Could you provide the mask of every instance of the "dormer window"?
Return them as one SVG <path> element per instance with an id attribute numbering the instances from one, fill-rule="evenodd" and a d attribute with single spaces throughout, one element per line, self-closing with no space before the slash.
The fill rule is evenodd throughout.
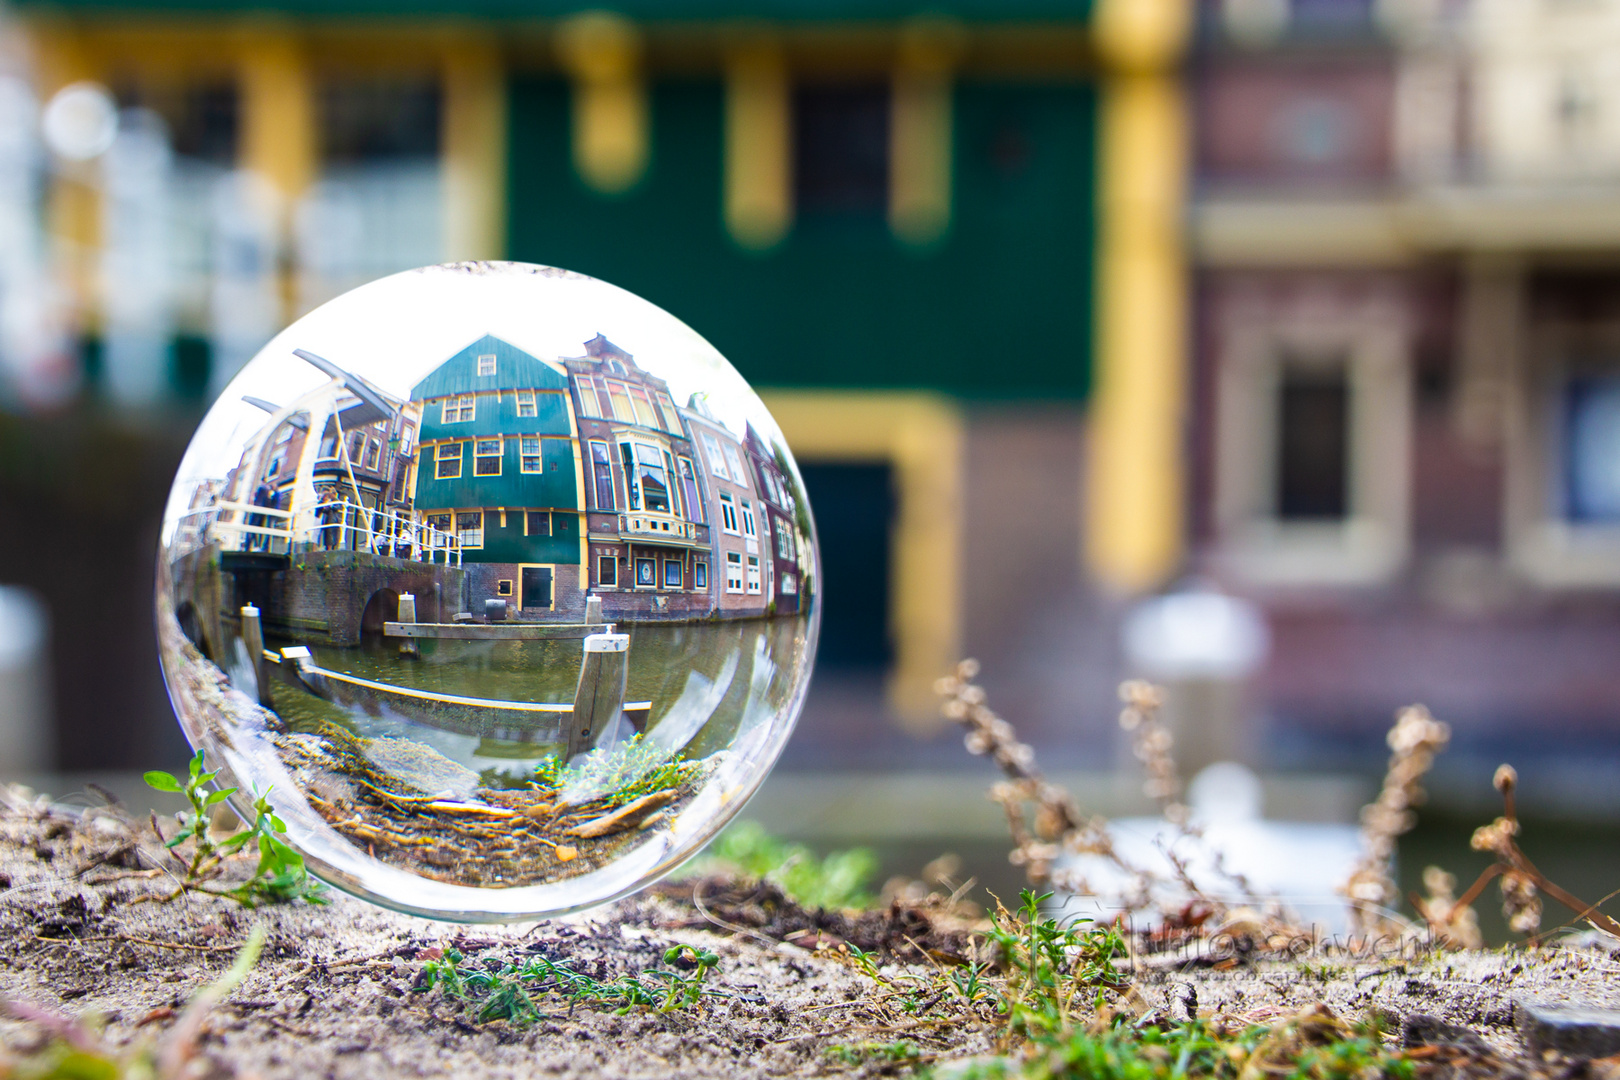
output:
<path id="1" fill-rule="evenodd" d="M 496 375 L 496 354 L 484 354 L 477 357 L 477 374 L 481 377 L 487 377 Z"/>
<path id="2" fill-rule="evenodd" d="M 471 421 L 475 419 L 476 405 L 475 395 L 467 394 L 446 399 L 443 404 L 441 421 L 445 424 Z"/>

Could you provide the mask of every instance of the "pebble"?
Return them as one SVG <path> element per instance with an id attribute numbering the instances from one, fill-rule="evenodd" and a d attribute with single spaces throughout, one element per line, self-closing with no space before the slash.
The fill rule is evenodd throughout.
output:
<path id="1" fill-rule="evenodd" d="M 1620 1010 L 1572 1005 L 1556 1005 L 1528 1000 L 1517 1000 L 1515 1004 L 1515 1019 L 1521 1035 L 1532 1052 L 1538 1054 L 1548 1050 L 1583 1058 L 1600 1058 L 1620 1053 Z"/>

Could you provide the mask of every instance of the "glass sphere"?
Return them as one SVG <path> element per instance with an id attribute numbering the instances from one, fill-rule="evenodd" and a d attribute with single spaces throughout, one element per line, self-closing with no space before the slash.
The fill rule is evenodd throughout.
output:
<path id="1" fill-rule="evenodd" d="M 646 300 L 585 275 L 522 263 L 435 266 L 383 278 L 340 296 L 284 329 L 238 374 L 201 423 L 185 454 L 164 515 L 156 601 L 162 667 L 185 735 L 238 791 L 230 800 L 243 816 L 264 791 L 313 873 L 342 890 L 401 911 L 468 922 L 536 918 L 588 907 L 640 889 L 700 850 L 759 786 L 787 739 L 807 691 L 819 621 L 816 537 L 801 479 L 778 426 L 743 377 L 700 335 Z"/>

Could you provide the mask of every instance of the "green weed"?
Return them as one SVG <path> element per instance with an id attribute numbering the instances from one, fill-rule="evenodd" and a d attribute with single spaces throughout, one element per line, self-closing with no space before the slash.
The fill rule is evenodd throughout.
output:
<path id="1" fill-rule="evenodd" d="M 1069 1030 L 1077 999 L 1104 989 L 1123 990 L 1127 980 L 1113 966 L 1114 957 L 1125 955 L 1124 941 L 1112 926 L 1085 926 L 1089 919 L 1067 925 L 1040 916 L 1040 904 L 1051 896 L 1026 889 L 1021 892 L 1021 907 L 1017 916 L 999 907 L 987 936 L 999 948 L 1007 975 L 999 1008 L 1013 1033 L 1028 1037 L 1051 1037 Z"/>
<path id="2" fill-rule="evenodd" d="M 236 792 L 237 788 L 211 789 L 218 772 L 204 771 L 205 753 L 199 749 L 191 761 L 185 781 L 163 771 L 146 772 L 145 781 L 153 789 L 185 795 L 191 807 L 181 815 L 181 830 L 163 842 L 171 852 L 190 840 L 191 858 L 185 865 L 184 875 L 174 893 L 156 899 L 171 900 L 190 890 L 229 898 L 251 908 L 262 903 L 288 903 L 300 899 L 313 904 L 328 903 L 325 886 L 308 873 L 302 856 L 281 838 L 287 828 L 268 801 L 268 793 L 254 797 L 254 823 L 222 839 L 214 839 L 209 812 Z M 224 859 L 239 853 L 256 841 L 260 859 L 254 873 L 247 881 L 228 889 L 210 884 L 222 871 Z"/>
<path id="3" fill-rule="evenodd" d="M 710 849 L 710 858 L 699 872 L 719 864 L 745 876 L 768 880 L 778 885 L 788 897 L 807 907 L 834 909 L 866 908 L 874 901 L 869 889 L 878 869 L 877 857 L 868 849 L 860 848 L 831 853 L 819 859 L 805 846 L 776 839 L 757 823 L 744 821 L 727 830 Z"/>
<path id="4" fill-rule="evenodd" d="M 921 1059 L 922 1053 L 918 1045 L 906 1038 L 890 1042 L 876 1042 L 870 1041 L 846 1044 L 836 1044 L 827 1048 L 825 1053 L 840 1065 L 856 1066 L 872 1062 L 894 1065 L 913 1064 Z"/>
<path id="5" fill-rule="evenodd" d="M 703 997 L 718 993 L 705 985 L 708 974 L 720 961 L 716 954 L 686 945 L 676 945 L 663 952 L 663 963 L 674 965 L 685 959 L 691 966 L 690 972 L 672 968 L 654 968 L 637 975 L 627 975 L 604 981 L 542 956 L 528 957 L 517 963 L 504 961 L 483 970 L 465 970 L 465 957 L 452 947 L 424 963 L 414 989 L 422 993 L 437 987 L 446 996 L 466 1003 L 470 1015 L 479 1022 L 501 1019 L 522 1027 L 543 1017 L 536 996 L 553 995 L 573 1003 L 583 1002 L 609 1007 L 621 1016 L 641 1005 L 663 1014 L 697 1006 Z"/>
<path id="6" fill-rule="evenodd" d="M 556 792 L 564 802 L 572 804 L 601 800 L 609 807 L 618 807 L 659 791 L 677 788 L 695 779 L 704 766 L 698 762 L 672 759 L 667 750 L 655 743 L 647 741 L 639 733 L 627 741 L 605 748 L 593 749 L 570 765 L 554 755 L 543 760 L 535 769 L 534 780 L 541 787 Z"/>

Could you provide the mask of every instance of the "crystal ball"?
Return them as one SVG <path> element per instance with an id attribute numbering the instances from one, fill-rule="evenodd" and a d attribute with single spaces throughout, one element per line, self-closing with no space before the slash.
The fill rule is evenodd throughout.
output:
<path id="1" fill-rule="evenodd" d="M 292 323 L 245 366 L 203 419 L 184 456 L 162 520 L 156 605 L 162 667 L 185 736 L 237 791 L 230 801 L 244 817 L 264 791 L 312 873 L 343 891 L 401 911 L 468 922 L 538 918 L 586 908 L 639 890 L 701 849 L 761 784 L 792 730 L 809 682 L 819 618 L 816 535 L 802 480 L 778 425 L 745 380 L 703 337 L 649 301 L 586 275 L 523 263 L 428 266 L 351 290 Z"/>

